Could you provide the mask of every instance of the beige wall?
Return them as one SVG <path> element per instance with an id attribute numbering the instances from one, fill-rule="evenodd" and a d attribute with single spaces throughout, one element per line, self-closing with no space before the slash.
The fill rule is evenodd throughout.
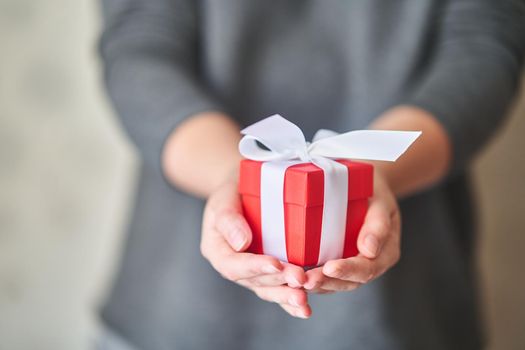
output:
<path id="1" fill-rule="evenodd" d="M 133 179 L 134 158 L 108 108 L 98 81 L 95 44 L 99 24 L 94 5 L 97 1 L 83 0 L 0 0 L 0 314 L 0 350 L 65 350 L 90 349 L 97 321 L 92 311 L 102 286 L 109 273 L 121 234 Z"/>
<path id="2" fill-rule="evenodd" d="M 493 336 L 494 346 L 490 349 L 525 349 L 525 274 L 524 270 L 525 260 L 525 89 L 522 90 L 521 96 L 504 128 L 476 161 L 474 168 L 479 201 L 479 218 L 481 226 L 480 253 L 479 259 L 484 287 L 483 291 L 489 328 Z"/>
<path id="3" fill-rule="evenodd" d="M 96 330 L 96 320 L 93 310 L 111 273 L 122 233 L 134 181 L 135 158 L 110 113 L 99 85 L 94 43 L 99 25 L 93 0 L 0 0 L 0 183 L 0 349 L 23 350 L 65 350 L 90 349 Z M 490 328 L 493 334 L 493 349 L 524 349 L 525 343 L 522 321 L 525 317 L 525 288 L 521 266 L 525 261 L 521 250 L 525 249 L 525 166 L 524 162 L 525 138 L 524 101 L 520 105 L 504 131 L 476 164 L 476 179 L 480 192 L 483 228 L 480 263 L 483 273 L 485 297 Z"/>

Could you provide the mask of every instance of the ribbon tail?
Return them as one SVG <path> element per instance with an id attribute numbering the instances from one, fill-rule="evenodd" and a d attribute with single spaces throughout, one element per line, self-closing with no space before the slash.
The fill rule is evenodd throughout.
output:
<path id="1" fill-rule="evenodd" d="M 309 150 L 312 157 L 324 157 L 335 158 L 376 160 L 387 161 L 394 161 L 403 154 L 414 141 L 421 135 L 421 131 L 398 131 L 376 130 L 357 130 L 321 139 L 311 144 Z"/>

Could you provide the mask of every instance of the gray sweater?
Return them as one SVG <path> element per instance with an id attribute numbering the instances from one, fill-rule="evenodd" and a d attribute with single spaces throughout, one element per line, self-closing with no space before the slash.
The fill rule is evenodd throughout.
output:
<path id="1" fill-rule="evenodd" d="M 139 349 L 369 349 L 479 349 L 485 342 L 478 312 L 473 254 L 475 238 L 466 175 L 469 160 L 497 128 L 517 88 L 525 43 L 524 10 L 522 1 L 502 0 L 323 0 L 103 0 L 106 27 L 100 45 L 108 91 L 123 125 L 143 158 L 134 211 L 114 287 L 103 308 L 101 316 L 107 327 Z M 205 110 L 224 110 L 243 126 L 278 112 L 301 127 L 309 139 L 319 127 L 342 131 L 363 128 L 386 109 L 399 104 L 410 104 L 424 108 L 436 116 L 450 134 L 454 151 L 453 171 L 439 184 L 400 202 L 403 220 L 402 258 L 399 264 L 379 279 L 353 292 L 311 297 L 313 317 L 306 321 L 291 318 L 276 305 L 261 301 L 250 292 L 221 278 L 199 254 L 200 225 L 203 203 L 168 185 L 160 170 L 161 148 L 168 134 L 186 117 Z"/>

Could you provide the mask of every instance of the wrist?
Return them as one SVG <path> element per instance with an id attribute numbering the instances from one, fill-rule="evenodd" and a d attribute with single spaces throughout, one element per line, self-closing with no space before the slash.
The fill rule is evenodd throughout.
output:
<path id="1" fill-rule="evenodd" d="M 395 162 L 371 162 L 383 175 L 395 195 L 399 197 L 408 195 L 425 189 L 439 182 L 447 173 L 451 157 L 452 147 L 446 131 L 437 118 L 428 112 L 419 108 L 410 106 L 398 106 L 386 111 L 370 125 L 370 129 L 394 130 L 423 131 L 421 136 L 412 147 Z"/>
<path id="2" fill-rule="evenodd" d="M 388 168 L 389 163 L 385 162 L 377 161 L 373 161 L 369 162 L 374 166 L 374 188 L 383 188 L 388 187 L 391 192 L 395 193 L 395 190 L 392 177 L 389 174 L 389 166 Z"/>
<path id="3" fill-rule="evenodd" d="M 240 138 L 238 125 L 230 118 L 218 112 L 205 112 L 191 117 L 179 125 L 168 138 L 163 149 L 163 169 L 167 179 L 176 186 L 186 192 L 202 197 L 207 197 L 227 180 L 235 179 L 241 157 L 238 151 L 238 142 Z"/>

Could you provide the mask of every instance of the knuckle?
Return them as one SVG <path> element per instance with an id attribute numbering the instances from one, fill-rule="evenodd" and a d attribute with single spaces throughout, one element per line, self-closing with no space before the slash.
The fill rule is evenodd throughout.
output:
<path id="1" fill-rule="evenodd" d="M 373 280 L 375 276 L 375 268 L 372 266 L 370 266 L 365 272 L 361 280 L 362 281 L 357 281 L 363 283 L 367 283 Z"/>
<path id="2" fill-rule="evenodd" d="M 240 282 L 238 281 L 242 279 L 242 278 L 234 274 L 232 274 L 231 276 L 230 274 L 230 280 L 233 282 L 237 282 L 235 283 Z"/>
<path id="3" fill-rule="evenodd" d="M 247 267 L 246 271 L 249 275 L 254 276 L 259 275 L 259 270 L 256 268 L 252 266 L 248 267 Z"/>
<path id="4" fill-rule="evenodd" d="M 368 283 L 374 279 L 374 274 L 371 273 L 367 275 L 363 278 L 362 283 Z"/>
<path id="5" fill-rule="evenodd" d="M 262 287 L 263 285 L 262 281 L 258 280 L 260 279 L 255 278 L 254 279 L 250 279 L 250 282 L 253 286 L 258 287 Z"/>
<path id="6" fill-rule="evenodd" d="M 265 292 L 263 292 L 261 288 L 256 288 L 256 295 L 261 299 L 270 302 L 276 302 L 269 293 Z"/>
<path id="7" fill-rule="evenodd" d="M 344 285 L 341 285 L 341 283 L 332 283 L 334 282 L 327 284 L 323 285 L 320 289 L 336 291 L 343 291 L 344 289 Z"/>
<path id="8" fill-rule="evenodd" d="M 255 286 L 252 286 L 252 285 L 249 281 L 245 280 L 240 280 L 236 282 L 237 284 L 246 288 L 250 290 L 254 291 Z"/>
<path id="9" fill-rule="evenodd" d="M 340 291 L 335 288 L 331 289 L 319 289 L 317 293 L 318 294 L 333 294 Z"/>
<path id="10" fill-rule="evenodd" d="M 221 276 L 226 279 L 235 282 L 237 282 L 239 278 L 238 278 L 236 274 L 231 271 L 227 270 L 225 270 L 220 272 Z"/>
<path id="11" fill-rule="evenodd" d="M 261 299 L 266 300 L 266 296 L 264 292 L 262 290 L 258 288 L 254 288 L 253 291 L 256 295 L 258 297 Z"/>
<path id="12" fill-rule="evenodd" d="M 225 279 L 228 280 L 230 280 L 229 276 L 227 272 L 219 271 L 220 276 Z"/>
<path id="13" fill-rule="evenodd" d="M 347 291 L 351 290 L 351 287 L 352 283 L 350 282 L 346 282 L 336 286 L 335 287 L 334 289 L 338 291 Z"/>
<path id="14" fill-rule="evenodd" d="M 350 282 L 346 283 L 342 289 L 342 291 L 347 291 L 345 292 L 352 291 L 354 288 L 354 283 Z"/>
<path id="15" fill-rule="evenodd" d="M 401 253 L 400 249 L 396 249 L 396 250 L 393 257 L 393 265 L 397 264 L 400 260 L 401 258 Z"/>
<path id="16" fill-rule="evenodd" d="M 201 241 L 200 246 L 200 252 L 203 257 L 208 260 L 209 260 L 208 249 L 207 249 L 205 244 Z"/>
<path id="17" fill-rule="evenodd" d="M 265 292 L 262 292 L 260 288 L 255 288 L 254 290 L 257 296 L 262 300 L 269 302 L 274 302 L 270 296 Z"/>
<path id="18" fill-rule="evenodd" d="M 379 272 L 377 268 L 376 267 L 372 267 L 369 274 L 367 279 L 367 283 L 370 282 L 376 278 L 379 274 Z"/>
<path id="19" fill-rule="evenodd" d="M 350 289 L 348 290 L 351 291 L 358 289 L 361 285 L 360 283 L 353 283 Z"/>

